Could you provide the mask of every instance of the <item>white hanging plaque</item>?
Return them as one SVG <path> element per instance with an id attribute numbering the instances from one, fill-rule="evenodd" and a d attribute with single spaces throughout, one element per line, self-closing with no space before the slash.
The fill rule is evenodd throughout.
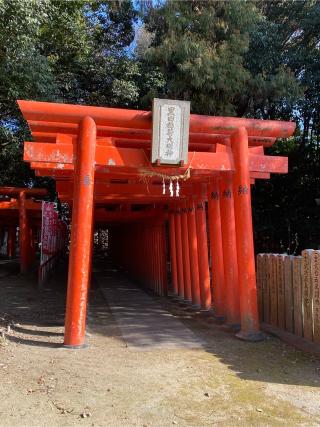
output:
<path id="1" fill-rule="evenodd" d="M 155 98 L 153 102 L 153 122 L 152 145 L 152 163 L 169 164 L 178 164 L 182 162 L 187 162 L 188 158 L 189 121 L 190 113 L 190 101 L 183 101 L 160 99 Z"/>

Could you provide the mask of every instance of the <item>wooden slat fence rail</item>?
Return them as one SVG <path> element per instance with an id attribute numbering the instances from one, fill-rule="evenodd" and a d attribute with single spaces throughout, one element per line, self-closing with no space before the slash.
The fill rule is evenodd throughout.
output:
<path id="1" fill-rule="evenodd" d="M 316 343 L 320 343 L 320 250 L 311 250 L 307 249 L 303 251 L 301 256 L 293 256 L 281 254 L 257 254 L 257 276 L 258 298 L 260 321 L 275 326 Z"/>

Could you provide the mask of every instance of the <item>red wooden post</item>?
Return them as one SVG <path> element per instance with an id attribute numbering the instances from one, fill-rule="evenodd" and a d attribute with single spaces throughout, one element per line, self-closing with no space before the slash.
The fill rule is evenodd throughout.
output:
<path id="1" fill-rule="evenodd" d="M 155 278 L 154 280 L 155 275 L 154 270 L 155 272 L 155 265 L 154 248 L 154 232 L 153 227 L 149 226 L 148 231 L 150 234 L 150 248 L 151 266 L 151 281 L 150 279 L 151 284 L 151 288 L 154 290 L 155 285 L 154 287 Z"/>
<path id="2" fill-rule="evenodd" d="M 145 263 L 143 267 L 144 269 L 144 274 L 143 279 L 144 277 L 144 283 L 150 283 L 151 281 L 151 265 L 150 254 L 151 250 L 150 245 L 150 235 L 148 227 L 143 227 L 143 234 L 145 242 L 146 250 L 146 254 Z M 139 261 L 142 262 L 142 260 Z"/>
<path id="3" fill-rule="evenodd" d="M 165 227 L 164 222 L 161 227 L 161 235 L 162 255 L 162 285 L 163 295 L 167 297 L 168 292 L 167 273 L 167 267 L 166 248 L 166 240 Z"/>
<path id="4" fill-rule="evenodd" d="M 185 206 L 181 209 L 181 220 L 182 240 L 183 260 L 184 282 L 184 299 L 191 302 L 192 298 L 191 289 L 191 278 L 190 267 L 189 248 L 188 233 L 187 210 Z"/>
<path id="5" fill-rule="evenodd" d="M 152 264 L 152 278 L 151 283 L 152 281 L 152 287 L 153 291 L 155 291 L 156 285 L 156 266 L 155 247 L 155 231 L 153 226 L 150 226 L 149 230 L 151 234 L 151 246 L 150 248 L 152 260 L 151 266 Z"/>
<path id="6" fill-rule="evenodd" d="M 177 261 L 178 283 L 178 293 L 179 297 L 184 298 L 184 279 L 183 260 L 182 247 L 181 226 L 181 217 L 180 208 L 176 208 L 175 221 L 176 241 L 177 257 Z"/>
<path id="7" fill-rule="evenodd" d="M 29 260 L 28 252 L 29 248 L 29 241 L 30 237 L 29 232 L 28 220 L 26 208 L 26 194 L 24 190 L 19 193 L 19 236 L 20 258 L 20 269 L 21 273 L 27 273 L 29 266 L 28 260 Z"/>
<path id="8" fill-rule="evenodd" d="M 188 221 L 188 229 L 189 247 L 190 261 L 191 273 L 192 295 L 192 302 L 196 307 L 200 307 L 201 305 L 200 285 L 199 276 L 198 250 L 197 234 L 196 223 L 195 204 L 192 200 L 188 206 L 188 211 L 187 215 Z"/>
<path id="9" fill-rule="evenodd" d="M 176 296 L 178 293 L 178 286 L 177 265 L 176 243 L 175 228 L 175 216 L 173 212 L 169 212 L 169 240 L 170 248 L 171 270 L 171 279 L 173 288 L 173 292 Z"/>
<path id="10" fill-rule="evenodd" d="M 155 291 L 156 293 L 157 285 L 157 266 L 158 260 L 156 254 L 156 231 L 154 226 L 151 227 L 152 233 L 152 244 L 151 248 L 153 260 L 153 291 Z"/>
<path id="11" fill-rule="evenodd" d="M 87 295 L 88 291 L 90 258 L 92 234 L 93 208 L 94 202 L 93 198 L 94 186 L 95 159 L 96 137 L 96 126 L 94 120 L 90 117 L 86 116 L 81 120 L 77 145 L 77 152 L 74 177 L 74 190 L 70 252 L 68 280 L 67 301 L 65 325 L 65 335 L 64 342 L 65 346 L 78 348 L 83 346 L 85 342 L 85 334 L 87 303 Z"/>
<path id="12" fill-rule="evenodd" d="M 145 282 L 151 282 L 151 264 L 150 255 L 151 251 L 150 244 L 150 235 L 148 232 L 148 228 L 146 227 L 145 226 L 143 231 L 146 244 L 146 261 L 144 279 Z"/>
<path id="13" fill-rule="evenodd" d="M 149 226 L 148 230 L 150 234 L 150 248 L 151 266 L 151 281 L 150 279 L 151 285 L 151 287 L 154 291 L 155 285 L 154 287 L 155 278 L 154 280 L 155 274 L 155 268 L 154 249 L 154 231 L 153 227 Z"/>
<path id="14" fill-rule="evenodd" d="M 221 218 L 222 240 L 224 267 L 224 275 L 226 310 L 226 321 L 229 326 L 235 329 L 239 328 L 240 322 L 240 311 L 239 294 L 238 271 L 237 256 L 235 227 L 234 204 L 233 195 L 232 176 L 228 173 L 221 174 L 220 188 L 221 200 L 220 198 Z"/>
<path id="15" fill-rule="evenodd" d="M 94 220 L 93 218 L 92 229 L 92 235 L 90 248 L 89 261 L 89 273 L 88 288 L 92 287 L 91 286 L 92 274 L 93 253 L 94 253 L 94 235 L 95 231 L 94 226 Z"/>
<path id="16" fill-rule="evenodd" d="M 161 284 L 161 264 L 160 259 L 161 255 L 160 250 L 160 229 L 158 225 L 157 223 L 154 227 L 155 233 L 155 244 L 153 250 L 154 250 L 154 254 L 156 273 L 156 293 L 161 296 L 161 290 L 160 292 Z"/>
<path id="17" fill-rule="evenodd" d="M 7 250 L 7 255 L 9 258 L 13 258 L 15 255 L 16 234 L 16 227 L 12 225 L 10 225 L 8 229 L 8 233 Z"/>
<path id="18" fill-rule="evenodd" d="M 248 154 L 248 135 L 245 128 L 241 127 L 236 130 L 231 138 L 231 143 L 234 159 L 235 168 L 234 181 L 234 190 L 235 218 L 237 242 L 238 266 L 240 297 L 241 327 L 241 332 L 236 335 L 240 338 L 251 341 L 255 341 L 263 339 L 263 335 L 259 330 L 259 325 L 256 282 L 255 261 L 252 224 L 250 180 Z"/>
<path id="19" fill-rule="evenodd" d="M 208 216 L 210 239 L 211 267 L 212 266 L 213 297 L 214 315 L 219 318 L 224 318 L 225 314 L 225 300 L 224 277 L 224 263 L 223 259 L 222 236 L 221 224 L 220 201 L 220 192 L 218 178 L 213 178 L 210 183 L 208 189 Z"/>
<path id="20" fill-rule="evenodd" d="M 157 225 L 157 238 L 158 254 L 157 258 L 158 268 L 158 291 L 159 295 L 164 295 L 162 294 L 163 288 L 163 280 L 162 282 L 163 276 L 163 264 L 162 262 L 163 258 L 163 254 L 162 249 L 163 251 L 162 244 L 162 229 L 160 225 L 161 224 Z"/>
<path id="21" fill-rule="evenodd" d="M 146 265 L 145 263 L 144 279 L 145 283 L 150 283 L 151 281 L 151 261 L 150 256 L 151 250 L 150 245 L 151 247 L 150 240 L 151 238 L 148 227 L 144 227 L 143 229 L 144 237 L 146 244 L 146 260 L 145 258 Z"/>
<path id="22" fill-rule="evenodd" d="M 196 204 L 196 219 L 198 243 L 198 252 L 199 274 L 200 283 L 201 303 L 201 308 L 204 310 L 209 310 L 211 307 L 210 275 L 209 270 L 208 249 L 207 232 L 206 222 L 205 203 L 201 195 Z"/>
<path id="23" fill-rule="evenodd" d="M 35 240 L 34 231 L 32 227 L 29 227 L 29 237 L 28 242 L 29 246 L 28 251 L 28 269 L 30 269 L 34 263 L 35 261 L 36 253 Z"/>

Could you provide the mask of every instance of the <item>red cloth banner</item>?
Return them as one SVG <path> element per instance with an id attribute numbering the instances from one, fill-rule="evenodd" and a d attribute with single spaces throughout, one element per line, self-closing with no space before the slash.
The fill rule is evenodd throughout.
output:
<path id="1" fill-rule="evenodd" d="M 55 237 L 57 233 L 58 226 L 59 220 L 58 214 L 55 210 L 54 202 L 43 202 L 42 207 L 42 228 L 41 245 L 42 253 L 47 255 L 54 254 L 56 250 L 54 243 Z"/>
<path id="2" fill-rule="evenodd" d="M 52 202 L 42 202 L 42 220 L 41 243 L 41 248 L 42 260 L 44 255 L 53 255 L 61 251 L 65 243 L 66 236 L 67 232 L 67 226 L 63 221 L 59 219 L 59 215 L 55 209 L 55 204 Z"/>

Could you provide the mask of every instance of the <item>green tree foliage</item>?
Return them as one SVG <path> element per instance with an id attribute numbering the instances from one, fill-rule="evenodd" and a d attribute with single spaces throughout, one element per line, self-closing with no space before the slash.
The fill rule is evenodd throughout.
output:
<path id="1" fill-rule="evenodd" d="M 192 100 L 192 112 L 211 114 L 222 114 L 235 115 L 237 100 L 241 94 L 250 75 L 244 66 L 243 57 L 248 48 L 249 43 L 248 30 L 254 23 L 257 17 L 255 8 L 251 4 L 237 0 L 229 2 L 219 1 L 177 1 L 169 0 L 162 7 L 155 9 L 151 8 L 145 19 L 146 30 L 153 34 L 151 45 L 145 53 L 145 61 L 158 66 L 162 70 L 166 82 L 160 95 L 175 98 Z"/>
<path id="2" fill-rule="evenodd" d="M 282 41 L 279 37 L 275 23 L 267 21 L 262 4 L 248 1 L 203 1 L 199 0 L 181 1 L 168 0 L 163 6 L 154 9 L 150 7 L 145 19 L 145 29 L 152 35 L 150 44 L 144 48 L 144 62 L 161 68 L 165 78 L 165 85 L 158 91 L 161 96 L 165 96 L 192 100 L 192 111 L 207 114 L 214 114 L 258 116 L 262 118 L 279 115 L 292 110 L 292 106 L 301 92 L 298 82 L 281 52 Z"/>
<path id="3" fill-rule="evenodd" d="M 97 2 L 87 3 L 85 9 L 86 19 L 90 36 L 90 50 L 89 54 L 90 58 L 88 62 L 82 70 L 80 81 L 84 102 L 95 105 L 124 106 L 132 106 L 137 104 L 139 95 L 139 90 L 136 83 L 139 73 L 139 66 L 130 53 L 129 48 L 134 39 L 135 35 L 134 25 L 137 15 L 130 0 L 120 2 Z"/>
<path id="4" fill-rule="evenodd" d="M 39 98 L 45 97 L 54 92 L 54 83 L 48 61 L 40 52 L 38 43 L 39 39 L 39 28 L 45 21 L 48 17 L 49 8 L 47 3 L 42 1 L 10 1 L 0 0 L 0 7 L 0 114 L 1 120 L 12 119 L 17 110 L 16 99 L 20 96 L 24 98 L 34 97 Z"/>
<path id="5" fill-rule="evenodd" d="M 47 58 L 41 54 L 38 43 L 39 39 L 39 27 L 47 20 L 49 8 L 46 2 L 31 1 L 29 2 L 0 0 L 0 7 L 0 121 L 0 142 L 2 146 L 0 154 L 1 161 L 0 166 L 0 184 L 20 184 L 29 183 L 31 175 L 28 169 L 22 162 L 21 142 L 27 133 L 25 126 L 21 126 L 19 119 L 19 114 L 16 102 L 17 98 L 51 99 L 55 89 L 54 81 Z"/>
<path id="6" fill-rule="evenodd" d="M 285 64 L 300 87 L 298 91 L 288 90 L 274 100 L 264 99 L 255 105 L 256 109 L 262 117 L 271 118 L 294 119 L 297 123 L 297 131 L 295 137 L 286 142 L 279 141 L 270 151 L 274 154 L 289 155 L 289 175 L 275 176 L 268 182 L 257 182 L 254 195 L 254 210 L 258 249 L 265 250 L 279 250 L 298 251 L 307 247 L 318 247 L 320 239 L 320 209 L 316 201 L 320 196 L 320 185 L 319 113 L 320 53 L 319 49 L 320 37 L 320 3 L 316 1 L 263 1 L 256 3 L 264 17 L 263 29 L 251 39 L 257 55 L 249 50 L 247 60 L 250 67 L 255 67 L 259 71 L 271 64 L 276 69 Z M 265 49 L 257 49 L 258 45 L 264 45 Z"/>
<path id="7" fill-rule="evenodd" d="M 134 37 L 134 22 L 136 14 L 130 1 L 89 1 L 77 0 L 73 1 L 57 0 L 0 0 L 0 148 L 0 160 L 0 184 L 23 185 L 32 185 L 36 182 L 32 172 L 22 161 L 23 140 L 30 135 L 20 116 L 16 99 L 26 99 L 62 102 L 88 103 L 96 105 L 132 105 L 137 103 L 139 92 L 136 83 L 139 66 L 129 55 L 128 48 Z"/>

